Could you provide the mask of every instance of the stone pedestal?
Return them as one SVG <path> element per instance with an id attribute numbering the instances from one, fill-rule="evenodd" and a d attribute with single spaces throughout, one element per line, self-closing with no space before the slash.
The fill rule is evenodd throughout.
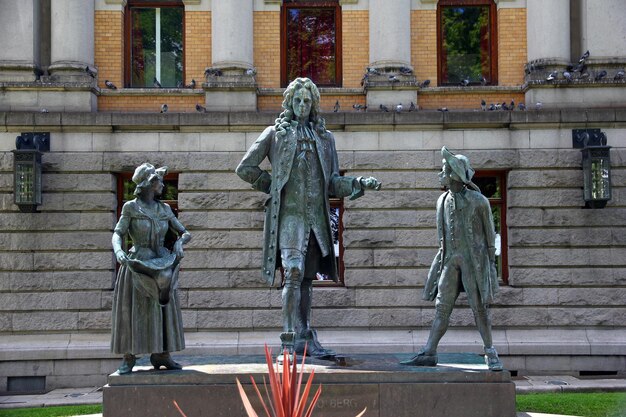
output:
<path id="1" fill-rule="evenodd" d="M 508 372 L 489 372 L 484 364 L 482 356 L 474 354 L 440 354 L 440 366 L 423 368 L 402 366 L 397 363 L 411 355 L 376 355 L 357 355 L 347 358 L 346 367 L 325 361 L 307 360 L 306 372 L 315 369 L 313 386 L 322 385 L 322 392 L 314 414 L 329 417 L 342 417 L 356 415 L 367 406 L 367 417 L 401 417 L 418 416 L 441 417 L 515 417 L 515 387 Z M 262 357 L 231 356 L 227 357 L 178 357 L 181 363 L 191 363 L 180 371 L 152 371 L 147 367 L 128 375 L 111 374 L 103 392 L 103 417 L 146 417 L 150 416 L 181 417 L 172 401 L 178 404 L 188 417 L 210 416 L 215 417 L 245 416 L 235 381 L 237 377 L 242 382 L 255 408 L 259 405 L 250 382 L 250 375 L 261 385 L 264 375 L 267 380 L 267 368 Z"/>
<path id="2" fill-rule="evenodd" d="M 410 25 L 411 7 L 411 0 L 388 1 L 382 0 L 369 0 L 369 27 L 370 43 L 369 48 L 370 62 L 369 66 L 378 70 L 380 75 L 369 74 L 366 85 L 366 105 L 373 111 L 377 111 L 381 104 L 391 109 L 402 103 L 405 108 L 409 107 L 411 102 L 417 103 L 417 82 L 415 76 L 411 73 L 401 72 L 400 69 L 411 69 L 411 29 Z M 392 82 L 391 77 L 395 77 Z"/>
<path id="3" fill-rule="evenodd" d="M 230 1 L 212 2 L 212 59 L 213 67 L 219 69 L 223 75 L 219 76 L 208 76 L 204 85 L 206 106 L 208 111 L 257 111 L 256 86 L 255 75 L 246 75 L 246 70 L 253 69 L 253 2 L 246 0 L 234 0 Z"/>

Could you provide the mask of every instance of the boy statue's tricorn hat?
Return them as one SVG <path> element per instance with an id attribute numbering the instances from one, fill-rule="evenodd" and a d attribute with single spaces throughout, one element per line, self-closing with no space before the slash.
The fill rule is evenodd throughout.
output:
<path id="1" fill-rule="evenodd" d="M 444 145 L 440 151 L 443 157 L 442 162 L 448 164 L 455 175 L 459 178 L 462 183 L 471 187 L 480 193 L 480 189 L 471 181 L 475 171 L 471 168 L 469 159 L 463 155 L 456 155 L 448 150 Z"/>

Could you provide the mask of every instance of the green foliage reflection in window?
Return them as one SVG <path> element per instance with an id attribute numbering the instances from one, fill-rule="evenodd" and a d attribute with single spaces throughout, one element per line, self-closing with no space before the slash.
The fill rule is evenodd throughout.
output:
<path id="1" fill-rule="evenodd" d="M 287 12 L 287 76 L 289 81 L 299 77 L 307 77 L 311 79 L 318 85 L 333 85 L 337 83 L 336 64 L 336 25 L 334 8 L 289 8 Z"/>
<path id="2" fill-rule="evenodd" d="M 148 8 L 132 7 L 131 14 L 131 87 L 153 87 L 154 79 L 158 80 L 163 87 L 176 87 L 183 79 L 183 8 L 179 7 L 157 8 Z"/>
<path id="3" fill-rule="evenodd" d="M 506 200 L 505 191 L 506 171 L 490 171 L 482 172 L 478 171 L 472 180 L 480 189 L 482 194 L 488 198 L 490 204 L 494 222 L 495 231 L 497 235 L 496 248 L 496 267 L 499 276 L 505 284 L 508 282 L 507 259 L 507 248 L 508 242 L 506 226 Z"/>
<path id="4" fill-rule="evenodd" d="M 178 200 L 177 178 L 167 178 L 167 176 L 164 180 L 164 187 L 162 195 L 159 199 L 166 202 L 174 201 Z M 125 178 L 123 182 L 123 191 L 122 204 L 126 202 L 135 198 L 134 192 L 136 188 L 136 184 L 129 178 Z"/>
<path id="5" fill-rule="evenodd" d="M 469 6 L 465 7 L 443 7 L 441 16 L 443 67 L 443 84 L 457 84 L 465 79 L 469 79 L 471 83 L 479 83 L 484 76 L 490 82 L 490 59 L 489 6 Z"/>

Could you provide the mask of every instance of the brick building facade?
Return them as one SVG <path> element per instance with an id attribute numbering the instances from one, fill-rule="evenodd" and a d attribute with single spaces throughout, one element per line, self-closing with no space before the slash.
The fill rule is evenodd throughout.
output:
<path id="1" fill-rule="evenodd" d="M 492 311 L 495 341 L 506 368 L 520 372 L 622 372 L 626 367 L 626 190 L 626 81 L 613 78 L 626 64 L 626 10 L 619 0 L 477 0 L 343 0 L 321 2 L 340 11 L 335 23 L 339 82 L 321 88 L 325 122 L 335 135 L 342 170 L 348 175 L 373 175 L 383 181 L 383 190 L 358 200 L 337 202 L 342 214 L 342 285 L 316 288 L 313 318 L 325 345 L 342 350 L 412 352 L 424 342 L 434 314 L 434 306 L 419 297 L 436 248 L 435 212 L 442 145 L 467 155 L 487 183 L 500 187 L 491 202 L 501 208 L 501 292 Z M 107 351 L 115 266 L 110 241 L 125 178 L 142 161 L 170 167 L 177 190 L 178 216 L 193 235 L 183 264 L 180 293 L 189 347 L 186 354 L 261 352 L 263 338 L 273 343 L 280 324 L 280 291 L 267 289 L 260 275 L 263 195 L 253 191 L 233 173 L 235 167 L 256 136 L 278 116 L 284 84 L 284 7 L 316 4 L 261 0 L 190 0 L 145 3 L 129 0 L 0 0 L 0 79 L 0 392 L 22 377 L 45 378 L 46 388 L 103 383 L 105 374 L 114 371 L 119 360 Z M 182 7 L 182 86 L 196 80 L 196 87 L 131 87 L 131 8 Z M 485 83 L 473 78 L 466 86 L 444 81 L 442 28 L 446 7 L 481 6 L 491 10 L 489 64 L 497 64 Z M 573 147 L 572 130 L 592 128 L 603 131 L 611 148 L 612 198 L 603 209 L 583 209 L 581 150 Z M 50 132 L 50 151 L 43 153 L 43 197 L 37 213 L 22 213 L 14 203 L 13 168 L 16 136 L 26 132 Z M 472 315 L 462 296 L 451 318 L 453 328 L 442 341 L 442 349 L 481 351 Z M 588 49 L 587 78 L 564 79 L 562 73 Z M 488 103 L 525 103 L 528 111 L 481 111 L 481 99 Z M 205 77 L 205 68 L 220 70 L 222 75 Z M 367 66 L 381 71 L 363 79 Z M 367 112 L 353 110 L 355 104 L 368 106 Z M 116 91 L 105 87 L 105 79 L 117 85 Z M 355 345 L 354 340 L 373 340 L 369 345 Z M 196 103 L 206 107 L 208 112 L 196 112 Z M 421 110 L 407 112 L 411 101 Z M 556 69 L 556 81 L 545 80 Z M 608 76 L 594 80 L 603 69 Z M 393 111 L 379 111 L 381 103 Z M 170 111 L 159 113 L 164 102 Z M 98 73 L 90 77 L 85 66 Z M 392 110 L 402 102 L 403 112 Z"/>

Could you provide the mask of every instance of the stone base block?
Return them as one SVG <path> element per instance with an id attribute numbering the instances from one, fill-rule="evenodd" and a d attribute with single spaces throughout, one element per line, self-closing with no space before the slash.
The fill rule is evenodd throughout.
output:
<path id="1" fill-rule="evenodd" d="M 255 90 L 245 91 L 210 90 L 206 90 L 205 95 L 205 106 L 208 111 L 257 111 L 257 98 Z"/>
<path id="2" fill-rule="evenodd" d="M 42 111 L 47 110 L 51 112 L 59 112 L 63 111 L 72 112 L 92 112 L 97 111 L 97 99 L 95 94 L 89 90 L 82 90 L 71 91 L 56 89 L 36 89 L 16 88 L 0 91 L 0 111 Z"/>
<path id="3" fill-rule="evenodd" d="M 322 392 L 314 413 L 326 417 L 355 416 L 367 406 L 367 417 L 401 417 L 418 416 L 441 417 L 515 417 L 515 387 L 508 372 L 491 372 L 486 369 L 482 356 L 474 354 L 440 354 L 440 366 L 420 368 L 399 365 L 399 361 L 410 358 L 409 354 L 381 354 L 377 355 L 357 355 L 347 358 L 344 367 L 328 361 L 307 360 L 306 373 L 315 370 L 313 385 L 322 384 Z M 128 375 L 111 374 L 103 392 L 103 417 L 149 416 L 180 417 L 173 401 L 178 404 L 188 417 L 211 416 L 215 417 L 245 415 L 235 380 L 240 379 L 256 409 L 262 411 L 250 382 L 250 375 L 260 384 L 267 375 L 267 368 L 261 356 L 237 357 L 212 357 L 196 358 L 206 363 L 186 367 L 180 371 L 155 371 L 145 367 Z"/>
<path id="4" fill-rule="evenodd" d="M 417 95 L 417 91 L 414 89 L 405 90 L 400 89 L 396 90 L 367 90 L 366 102 L 368 107 L 368 111 L 380 111 L 379 108 L 381 104 L 387 106 L 393 112 L 398 104 L 402 104 L 404 108 L 404 112 L 408 110 L 411 102 L 418 104 Z"/>
<path id="5" fill-rule="evenodd" d="M 533 109 L 537 102 L 541 102 L 545 108 L 575 107 L 582 108 L 607 107 L 622 107 L 626 106 L 626 82 L 622 82 L 604 86 L 596 84 L 589 83 L 589 86 L 583 86 L 569 87 L 566 85 L 560 85 L 553 87 L 530 88 L 525 94 L 526 108 Z"/>

